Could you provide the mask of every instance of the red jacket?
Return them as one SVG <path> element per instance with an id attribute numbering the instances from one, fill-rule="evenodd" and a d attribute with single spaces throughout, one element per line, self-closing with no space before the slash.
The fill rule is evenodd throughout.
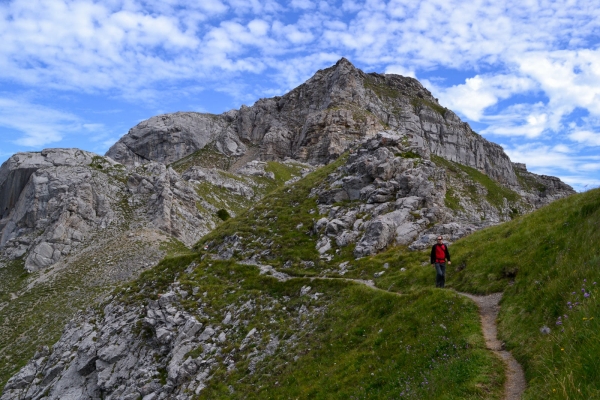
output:
<path id="1" fill-rule="evenodd" d="M 450 256 L 447 245 L 437 243 L 433 245 L 431 252 L 431 264 L 444 262 L 447 261 L 445 260 L 450 261 Z M 435 254 L 438 253 L 444 254 L 444 259 L 438 258 L 440 256 Z M 440 248 L 438 250 L 438 247 L 442 247 Z"/>

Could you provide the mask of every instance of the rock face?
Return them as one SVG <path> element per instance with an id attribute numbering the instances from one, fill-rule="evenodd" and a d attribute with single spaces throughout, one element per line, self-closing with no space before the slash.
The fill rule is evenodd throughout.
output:
<path id="1" fill-rule="evenodd" d="M 484 139 L 475 133 L 452 112 L 439 105 L 437 99 L 415 79 L 391 74 L 364 73 L 342 58 L 336 65 L 318 72 L 306 82 L 283 96 L 259 100 L 253 105 L 219 115 L 192 113 L 176 113 L 154 117 L 135 126 L 107 152 L 108 156 L 126 165 L 134 165 L 152 160 L 167 164 L 178 160 L 212 143 L 224 154 L 238 156 L 249 153 L 249 148 L 259 148 L 250 157 L 262 160 L 281 160 L 287 157 L 315 164 L 325 163 L 339 156 L 356 140 L 372 136 L 385 129 L 404 136 L 410 143 L 426 152 L 484 171 L 487 175 L 504 184 L 517 186 L 518 182 L 511 162 L 501 147 Z"/>
<path id="2" fill-rule="evenodd" d="M 76 149 L 47 149 L 37 153 L 17 153 L 4 163 L 0 169 L 0 219 L 4 218 L 16 204 L 22 191 L 28 182 L 32 174 L 40 168 L 47 167 L 74 166 L 91 163 L 94 154 Z"/>
<path id="3" fill-rule="evenodd" d="M 309 250 L 316 254 L 314 260 L 295 260 L 310 269 L 318 262 L 328 262 L 350 245 L 355 259 L 377 253 L 394 244 L 420 250 L 429 247 L 440 233 L 450 242 L 483 227 L 505 221 L 575 192 L 557 178 L 532 174 L 521 164 L 512 164 L 502 148 L 477 135 L 451 111 L 444 108 L 417 80 L 396 75 L 366 74 L 343 59 L 283 96 L 259 100 L 253 105 L 219 115 L 179 113 L 158 116 L 140 123 L 114 145 L 104 157 L 76 149 L 54 149 L 14 155 L 0 167 L 0 262 L 22 259 L 28 272 L 41 271 L 18 296 L 56 272 L 79 263 L 91 263 L 97 275 L 110 274 L 113 283 L 133 278 L 135 273 L 158 259 L 161 247 L 172 238 L 189 246 L 218 226 L 221 208 L 233 216 L 248 208 L 286 179 L 291 185 L 319 165 L 333 160 L 348 151 L 346 161 L 323 180 L 301 197 L 312 203 L 302 211 L 293 201 L 291 213 L 309 212 L 305 221 L 289 228 L 309 237 Z M 197 293 L 182 289 L 176 279 L 160 300 L 132 306 L 115 300 L 107 303 L 103 314 L 78 315 L 52 349 L 44 348 L 6 385 L 2 399 L 43 398 L 186 399 L 201 392 L 219 365 L 235 369 L 235 354 L 245 352 L 251 374 L 258 363 L 282 345 L 293 346 L 297 337 L 286 338 L 287 344 L 274 333 L 246 331 L 240 326 L 258 313 L 280 308 L 266 302 L 261 310 L 246 298 L 243 304 L 228 304 L 220 324 L 201 322 L 184 307 L 190 295 L 197 303 L 196 315 L 205 316 L 203 299 Z M 288 279 L 287 275 L 261 263 L 274 256 L 273 240 L 256 228 L 261 222 L 278 220 L 267 212 L 256 217 L 254 229 L 215 240 L 213 260 L 229 260 L 239 256 L 280 280 Z M 107 244 L 136 249 L 105 260 L 89 249 Z M 299 327 L 306 322 L 307 308 L 303 305 L 296 320 Z M 208 167 L 213 156 L 226 171 Z M 303 287 L 299 297 L 309 297 L 310 287 Z M 148 248 L 141 247 L 148 238 L 156 238 Z M 291 315 L 283 306 L 281 317 Z M 291 259 L 282 268 L 293 267 Z"/>
<path id="4" fill-rule="evenodd" d="M 206 216 L 201 215 L 196 207 L 196 202 L 204 202 L 192 186 L 177 173 L 161 164 L 152 162 L 145 165 L 143 169 L 127 171 L 111 159 L 75 149 L 55 149 L 34 153 L 20 153 L 12 157 L 0 167 L 0 174 L 3 178 L 2 187 L 4 214 L 0 224 L 0 248 L 8 258 L 17 258 L 26 254 L 25 268 L 30 272 L 48 267 L 87 243 L 100 231 L 112 225 L 123 225 L 123 231 L 128 229 L 126 225 L 135 220 L 143 226 L 157 228 L 190 245 L 214 227 L 214 221 Z M 209 203 L 205 208 L 217 211 Z"/>
<path id="5" fill-rule="evenodd" d="M 526 173 L 532 183 L 518 192 L 490 179 L 479 171 L 441 158 L 430 158 L 431 154 L 409 140 L 408 134 L 401 135 L 394 131 L 385 131 L 363 140 L 351 149 L 345 163 L 327 176 L 325 180 L 311 190 L 310 197 L 315 199 L 317 209 L 310 232 L 315 238 L 315 247 L 321 259 L 329 261 L 345 247 L 352 246 L 355 258 L 373 255 L 393 245 L 403 245 L 415 250 L 429 248 L 435 241 L 436 236 L 441 235 L 450 243 L 481 228 L 509 220 L 518 215 L 530 212 L 549 201 L 573 193 L 572 189 L 558 180 L 535 176 L 521 168 L 519 178 L 522 182 Z M 265 243 L 266 238 L 248 236 L 242 240 L 237 234 L 226 238 L 217 250 L 220 258 L 229 259 L 235 251 L 247 258 L 262 254 L 268 259 L 269 251 L 259 250 L 256 244 Z M 543 182 L 549 182 L 545 190 Z M 537 189 L 530 189 L 535 184 Z"/>
<path id="6" fill-rule="evenodd" d="M 111 147 L 107 155 L 115 160 L 126 165 L 142 164 L 151 161 L 168 164 L 178 160 L 188 155 L 212 142 L 217 141 L 219 150 L 229 155 L 239 155 L 245 153 L 246 147 L 239 141 L 231 124 L 231 117 L 227 114 L 216 116 L 208 114 L 178 112 L 178 113 L 156 116 L 142 122 L 130 130 L 128 134 Z"/>
<path id="7" fill-rule="evenodd" d="M 260 362 L 274 354 L 277 350 L 294 348 L 300 342 L 297 335 L 279 338 L 276 330 L 261 327 L 248 329 L 244 326 L 258 314 L 269 313 L 280 301 L 268 296 L 239 301 L 224 308 L 217 323 L 204 324 L 182 306 L 181 300 L 204 299 L 209 293 L 199 293 L 197 288 L 190 293 L 176 283 L 156 301 L 152 300 L 141 306 L 134 306 L 114 300 L 106 304 L 101 313 L 91 311 L 86 314 L 80 314 L 66 327 L 60 340 L 51 348 L 42 346 L 29 364 L 7 382 L 1 399 L 109 399 L 190 399 L 200 394 L 219 369 L 235 370 L 239 361 L 247 361 L 247 372 L 252 375 Z M 309 331 L 314 318 L 322 315 L 324 308 L 316 295 L 309 296 L 304 286 L 294 299 L 301 304 L 294 311 L 282 309 L 291 330 L 295 332 Z M 193 310 L 196 315 L 207 316 L 201 300 Z"/>

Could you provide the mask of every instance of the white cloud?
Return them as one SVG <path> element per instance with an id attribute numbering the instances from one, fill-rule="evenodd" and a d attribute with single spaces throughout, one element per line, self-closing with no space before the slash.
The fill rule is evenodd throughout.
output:
<path id="1" fill-rule="evenodd" d="M 308 0 L 291 0 L 290 5 L 294 8 L 305 10 L 314 9 L 315 5 L 312 1 Z"/>
<path id="2" fill-rule="evenodd" d="M 415 71 L 404 67 L 401 65 L 389 65 L 385 70 L 386 75 L 387 74 L 396 74 L 408 77 L 411 77 L 416 78 L 416 74 Z"/>
<path id="3" fill-rule="evenodd" d="M 444 105 L 464 115 L 468 118 L 475 121 L 480 121 L 483 117 L 486 109 L 496 104 L 500 100 L 508 98 L 516 94 L 522 93 L 533 89 L 536 85 L 532 80 L 511 75 L 498 74 L 500 75 L 483 76 L 479 75 L 466 79 L 465 83 L 447 88 L 437 88 L 436 92 Z"/>
<path id="4" fill-rule="evenodd" d="M 522 55 L 516 60 L 521 72 L 535 80 L 543 91 L 549 98 L 549 107 L 555 110 L 552 125 L 558 128 L 561 118 L 579 107 L 588 110 L 593 116 L 600 116 L 600 50 L 556 50 L 558 51 L 535 52 Z"/>
<path id="5" fill-rule="evenodd" d="M 513 146 L 509 145 L 502 145 L 513 162 L 521 162 L 526 164 L 529 171 L 539 174 L 558 176 L 565 182 L 580 191 L 600 186 L 600 178 L 597 177 L 597 171 L 600 171 L 600 161 L 598 156 L 582 154 L 575 149 L 564 144 L 552 146 L 541 142 L 533 142 Z"/>
<path id="6" fill-rule="evenodd" d="M 551 175 L 556 173 L 557 169 L 561 169 L 572 172 L 577 172 L 578 168 L 582 161 L 575 156 L 566 153 L 562 151 L 556 151 L 552 146 L 537 142 L 530 143 L 514 146 L 503 145 L 505 151 L 509 156 L 513 162 L 525 163 L 528 169 L 534 172 L 547 174 Z"/>
<path id="7" fill-rule="evenodd" d="M 578 130 L 569 134 L 569 138 L 574 141 L 580 143 L 590 146 L 600 146 L 600 133 L 596 132 L 592 132 L 587 130 Z"/>
<path id="8" fill-rule="evenodd" d="M 65 135 L 78 129 L 81 125 L 78 118 L 74 115 L 29 102 L 0 97 L 0 126 L 19 132 L 19 136 L 12 137 L 9 141 L 22 146 L 39 148 L 49 144 L 59 142 Z"/>
<path id="9" fill-rule="evenodd" d="M 510 137 L 521 141 L 547 139 L 549 152 L 571 158 L 584 146 L 600 146 L 598 136 L 600 123 L 578 121 L 575 127 L 569 125 L 571 112 L 581 111 L 596 119 L 600 118 L 600 50 L 597 45 L 600 9 L 595 2 L 580 0 L 497 1 L 489 0 L 460 1 L 456 0 L 289 0 L 203 0 L 195 3 L 182 0 L 11 0 L 0 3 L 0 82 L 15 83 L 25 88 L 74 94 L 82 92 L 106 93 L 133 101 L 159 105 L 165 94 L 177 93 L 189 96 L 204 89 L 225 91 L 238 101 L 250 103 L 255 99 L 273 93 L 281 94 L 306 80 L 319 68 L 329 66 L 343 55 L 352 61 L 373 70 L 412 76 L 426 76 L 430 70 L 455 70 L 469 77 L 449 87 L 433 79 L 426 83 L 441 103 L 469 119 L 488 126 L 480 133 Z M 87 130 L 76 116 L 59 112 L 46 114 L 50 122 L 47 135 L 21 137 L 32 142 L 55 141 L 75 126 Z M 26 119 L 13 128 L 21 132 L 40 131 L 43 127 L 25 129 Z M 560 143 L 571 140 L 569 149 L 553 142 L 558 139 Z M 43 105 L 31 105 L 42 114 Z"/>

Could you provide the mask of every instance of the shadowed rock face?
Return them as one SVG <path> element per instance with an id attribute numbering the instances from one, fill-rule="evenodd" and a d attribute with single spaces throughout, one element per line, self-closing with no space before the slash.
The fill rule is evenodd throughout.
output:
<path id="1" fill-rule="evenodd" d="M 126 230 L 129 223 L 136 220 L 139 225 L 158 229 L 177 238 L 187 245 L 191 245 L 214 227 L 213 222 L 197 211 L 196 203 L 201 201 L 192 185 L 171 169 L 162 164 L 154 162 L 147 163 L 141 171 L 126 170 L 111 159 L 76 149 L 49 149 L 38 153 L 20 153 L 13 156 L 0 167 L 0 200 L 3 212 L 0 221 L 0 249 L 4 255 L 12 259 L 26 255 L 25 266 L 28 271 L 43 269 L 86 246 L 95 234 L 111 226 L 122 226 L 121 231 Z"/>
<path id="2" fill-rule="evenodd" d="M 7 160 L 0 168 L 0 219 L 5 218 L 17 202 L 22 191 L 33 173 L 40 168 L 44 167 L 61 166 L 73 166 L 91 162 L 94 154 L 76 149 L 46 149 L 40 152 L 17 153 Z"/>
<path id="3" fill-rule="evenodd" d="M 514 186 L 518 184 L 511 162 L 500 146 L 487 141 L 475 133 L 451 111 L 440 106 L 436 98 L 415 79 L 391 74 L 367 74 L 356 68 L 347 59 L 342 59 L 332 67 L 319 71 L 306 82 L 283 96 L 259 100 L 251 107 L 244 106 L 220 115 L 192 113 L 176 113 L 154 117 L 135 126 L 107 152 L 108 156 L 126 165 L 134 165 L 152 160 L 164 163 L 174 162 L 212 143 L 222 152 L 228 155 L 241 155 L 247 152 L 247 145 L 260 148 L 252 157 L 262 160 L 276 160 L 288 157 L 314 164 L 322 164 L 336 158 L 358 139 L 372 136 L 381 130 L 390 130 L 408 137 L 412 145 L 432 154 L 479 169 L 499 182 Z"/>

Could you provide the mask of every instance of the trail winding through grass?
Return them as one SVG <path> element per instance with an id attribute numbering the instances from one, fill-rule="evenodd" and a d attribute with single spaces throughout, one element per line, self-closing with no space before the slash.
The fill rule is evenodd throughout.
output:
<path id="1" fill-rule="evenodd" d="M 456 292 L 474 301 L 478 306 L 485 340 L 487 348 L 493 352 L 504 361 L 506 368 L 506 378 L 504 390 L 504 400 L 520 400 L 526 386 L 526 382 L 523 370 L 521 366 L 509 351 L 503 350 L 503 344 L 497 339 L 497 326 L 496 321 L 499 310 L 499 302 L 503 293 L 497 293 L 485 296 L 476 296 L 468 293 Z"/>
<path id="2" fill-rule="evenodd" d="M 478 306 L 486 347 L 504 361 L 506 368 L 505 367 L 506 379 L 504 389 L 504 400 L 520 400 L 526 387 L 526 381 L 522 367 L 512 355 L 510 352 L 503 349 L 503 345 L 497 337 L 497 326 L 496 321 L 499 310 L 499 302 L 503 293 L 496 293 L 485 296 L 478 296 L 466 293 L 458 292 L 457 293 L 474 301 Z M 367 286 L 373 289 L 385 291 L 384 289 L 377 288 L 372 281 L 355 279 L 341 278 L 343 280 L 354 282 Z M 322 278 L 312 278 L 313 279 L 341 279 L 339 278 Z M 400 295 L 402 294 L 388 291 L 390 293 Z"/>
<path id="3" fill-rule="evenodd" d="M 503 345 L 497 337 L 497 326 L 496 321 L 499 310 L 499 302 L 503 293 L 496 293 L 485 296 L 478 296 L 467 293 L 459 292 L 455 292 L 470 299 L 477 304 L 481 321 L 486 347 L 504 361 L 506 366 L 505 370 L 506 378 L 504 389 L 504 400 L 520 400 L 527 385 L 522 367 L 512 355 L 510 352 L 503 349 Z M 317 280 L 342 280 L 357 283 L 368 287 L 374 290 L 384 291 L 396 295 L 403 295 L 400 293 L 389 291 L 376 287 L 372 280 L 366 280 L 346 278 L 326 277 L 309 277 L 310 281 Z M 282 273 L 269 266 L 265 266 L 255 263 L 251 265 L 258 265 L 261 269 L 261 273 L 265 273 L 273 276 L 279 280 L 294 279 L 290 276 Z"/>

